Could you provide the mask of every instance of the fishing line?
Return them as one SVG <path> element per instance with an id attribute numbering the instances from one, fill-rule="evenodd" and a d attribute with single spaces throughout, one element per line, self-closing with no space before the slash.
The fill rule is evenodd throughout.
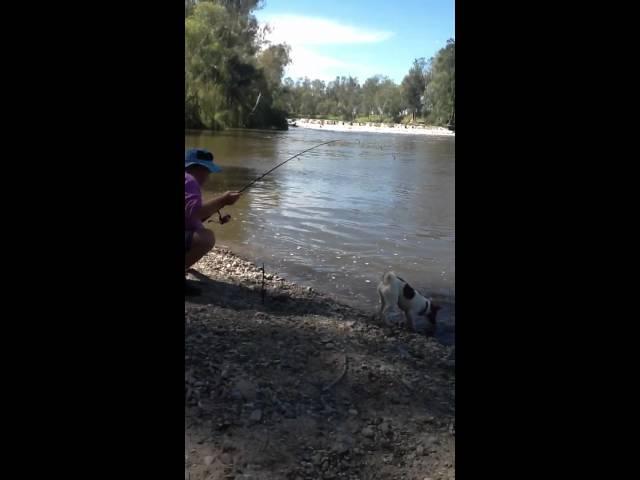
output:
<path id="1" fill-rule="evenodd" d="M 310 148 L 296 154 L 272 168 L 243 187 L 238 191 L 241 193 L 248 188 L 281 166 L 285 164 L 289 161 L 301 155 L 318 147 L 339 141 L 340 140 L 334 139 L 335 140 L 328 141 L 314 146 Z"/>
<path id="2" fill-rule="evenodd" d="M 303 154 L 321 146 L 325 145 L 339 141 L 338 139 L 334 139 L 314 146 L 298 153 L 290 157 L 284 161 L 278 164 L 249 183 L 240 189 L 238 193 L 241 193 L 269 174 L 271 173 L 291 160 Z M 231 216 L 228 214 L 222 216 L 219 210 L 218 212 L 219 218 L 219 224 L 224 224 L 231 220 Z"/>

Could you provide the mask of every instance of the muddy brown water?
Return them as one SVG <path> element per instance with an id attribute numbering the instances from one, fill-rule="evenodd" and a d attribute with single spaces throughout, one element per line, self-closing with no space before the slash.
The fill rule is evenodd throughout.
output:
<path id="1" fill-rule="evenodd" d="M 191 131 L 185 133 L 186 147 L 202 147 L 212 151 L 223 172 L 212 176 L 204 189 L 205 199 L 226 190 L 238 189 L 288 157 L 319 143 L 334 139 L 340 141 L 311 151 L 289 162 L 248 189 L 236 205 L 223 209 L 232 216 L 231 222 L 220 226 L 216 221 L 205 224 L 216 232 L 217 242 L 260 264 L 264 263 L 267 272 L 279 272 L 290 280 L 328 292 L 349 304 L 374 311 L 378 301 L 376 286 L 383 272 L 392 269 L 422 292 L 443 304 L 438 336 L 443 343 L 453 343 L 455 319 L 455 137 L 323 131 L 297 128 L 284 132 L 253 130 L 227 130 L 219 133 Z"/>

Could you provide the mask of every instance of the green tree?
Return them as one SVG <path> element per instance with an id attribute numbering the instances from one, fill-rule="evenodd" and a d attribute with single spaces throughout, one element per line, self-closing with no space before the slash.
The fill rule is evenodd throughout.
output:
<path id="1" fill-rule="evenodd" d="M 379 115 L 387 117 L 394 122 L 398 122 L 401 117 L 401 113 L 406 107 L 404 106 L 400 87 L 389 78 L 383 77 L 379 84 L 378 91 L 375 98 L 375 104 Z"/>
<path id="2" fill-rule="evenodd" d="M 427 64 L 424 58 L 414 59 L 413 64 L 408 73 L 404 78 L 401 85 L 403 100 L 407 108 L 412 114 L 412 118 L 415 122 L 415 117 L 421 113 L 423 104 L 423 98 L 427 80 Z"/>
<path id="3" fill-rule="evenodd" d="M 400 85 L 380 74 L 367 79 L 361 85 L 355 77 L 339 76 L 327 83 L 317 79 L 300 78 L 295 81 L 290 78 L 283 79 L 285 68 L 290 62 L 290 49 L 286 44 L 272 45 L 266 40 L 269 27 L 259 25 L 253 13 L 263 5 L 260 0 L 185 0 L 185 123 L 187 128 L 264 127 L 286 128 L 286 115 L 337 118 L 352 122 L 356 117 L 398 122 L 408 110 L 414 120 L 420 115 L 432 123 L 443 124 L 453 121 L 455 113 L 455 41 L 451 40 L 428 62 L 421 58 L 415 60 Z"/>
<path id="4" fill-rule="evenodd" d="M 258 0 L 217 0 L 213 1 L 185 1 L 185 121 L 187 127 L 219 129 L 229 126 L 273 126 L 286 129 L 285 113 L 273 106 L 278 93 L 284 68 L 289 61 L 288 47 L 281 45 L 269 46 L 260 53 L 261 42 L 259 25 L 252 11 L 261 5 Z"/>
<path id="5" fill-rule="evenodd" d="M 445 47 L 440 50 L 432 61 L 432 65 L 430 75 L 430 80 L 427 85 L 425 91 L 425 97 L 431 108 L 431 112 L 430 117 L 433 122 L 440 125 L 445 125 L 453 120 L 455 109 L 455 40 L 450 39 Z"/>
<path id="6" fill-rule="evenodd" d="M 362 94 L 362 113 L 370 117 L 373 114 L 381 115 L 378 104 L 380 88 L 381 76 L 375 76 L 365 80 L 365 81 L 361 88 Z"/>

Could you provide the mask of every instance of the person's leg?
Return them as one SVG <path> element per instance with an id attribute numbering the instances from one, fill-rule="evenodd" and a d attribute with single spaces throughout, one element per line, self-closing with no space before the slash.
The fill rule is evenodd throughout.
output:
<path id="1" fill-rule="evenodd" d="M 199 260 L 215 246 L 215 235 L 211 230 L 203 229 L 192 233 L 190 245 L 185 254 L 185 271 L 187 270 Z"/>

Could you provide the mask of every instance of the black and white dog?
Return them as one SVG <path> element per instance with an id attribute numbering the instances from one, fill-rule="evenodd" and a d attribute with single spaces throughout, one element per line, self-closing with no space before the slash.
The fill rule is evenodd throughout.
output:
<path id="1" fill-rule="evenodd" d="M 434 334 L 436 325 L 436 316 L 441 307 L 433 303 L 431 299 L 425 297 L 412 287 L 407 282 L 391 271 L 384 274 L 377 289 L 380 297 L 380 316 L 385 323 L 390 326 L 405 326 L 408 321 L 412 330 L 419 333 Z"/>

